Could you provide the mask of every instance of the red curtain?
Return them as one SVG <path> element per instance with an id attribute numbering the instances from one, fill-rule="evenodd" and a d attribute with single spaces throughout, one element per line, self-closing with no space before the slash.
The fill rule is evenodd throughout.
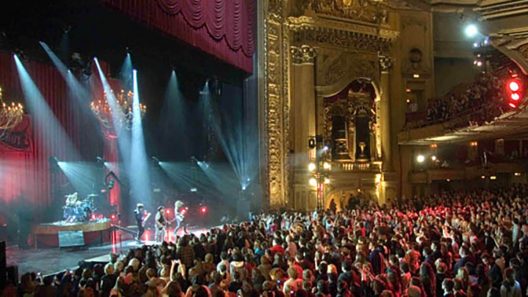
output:
<path id="1" fill-rule="evenodd" d="M 247 72 L 252 72 L 252 57 L 254 50 L 253 26 L 254 22 L 254 0 L 210 0 L 206 1 L 196 0 L 102 0 L 105 4 L 147 25 L 186 42 L 239 68 Z"/>
<path id="2" fill-rule="evenodd" d="M 11 202 L 16 199 L 24 198 L 37 205 L 47 205 L 51 202 L 50 191 L 50 178 L 48 156 L 56 156 L 60 159 L 68 157 L 62 145 L 54 139 L 43 137 L 43 132 L 30 126 L 32 133 L 32 146 L 27 151 L 21 151 L 9 146 L 3 146 L 3 152 L 0 157 L 3 164 L 8 164 L 7 168 L 2 166 L 2 171 L 6 172 L 0 179 L 0 184 L 5 184 L 0 190 L 0 198 L 5 202 Z M 63 79 L 53 66 L 32 61 L 23 60 L 25 67 L 46 100 L 48 105 L 71 139 L 73 144 L 78 144 L 79 137 L 76 132 L 79 128 L 74 121 L 76 113 L 68 102 L 66 86 Z M 4 100 L 19 99 L 24 98 L 16 66 L 12 53 L 0 52 L 0 85 L 4 91 Z"/>
<path id="3" fill-rule="evenodd" d="M 60 160 L 72 160 L 63 144 L 53 136 L 45 138 L 41 127 L 32 126 L 31 115 L 26 115 L 24 120 L 15 130 L 24 129 L 29 139 L 29 146 L 25 148 L 14 146 L 7 142 L 0 141 L 0 205 L 7 206 L 25 197 L 30 206 L 35 205 L 45 207 L 49 205 L 56 199 L 61 199 L 65 197 L 52 197 L 52 176 L 48 160 L 50 156 L 55 156 Z M 22 60 L 23 64 L 45 99 L 47 104 L 73 144 L 79 151 L 82 146 L 92 145 L 93 139 L 86 136 L 93 134 L 93 131 L 87 131 L 81 120 L 83 111 L 77 101 L 70 100 L 68 87 L 60 74 L 53 65 L 34 61 Z M 12 53 L 0 52 L 0 86 L 3 90 L 4 98 L 8 100 L 24 98 L 16 66 Z M 109 162 L 119 162 L 116 149 L 108 149 L 104 153 L 104 147 L 99 147 L 95 145 L 92 152 L 103 152 Z M 66 182 L 65 177 L 55 173 L 56 182 L 60 185 Z M 119 204 L 116 194 L 112 194 L 110 198 L 112 204 Z M 108 74 L 108 67 L 106 63 L 100 62 L 104 72 Z"/>

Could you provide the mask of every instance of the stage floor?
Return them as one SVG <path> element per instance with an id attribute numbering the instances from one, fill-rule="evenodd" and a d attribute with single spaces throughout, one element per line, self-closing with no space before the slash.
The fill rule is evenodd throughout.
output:
<path id="1" fill-rule="evenodd" d="M 40 272 L 44 275 L 52 274 L 77 267 L 79 262 L 83 260 L 88 261 L 99 261 L 109 259 L 109 254 L 113 252 L 120 253 L 127 253 L 130 248 L 137 247 L 141 245 L 134 240 L 123 240 L 121 243 L 109 244 L 97 246 L 78 248 L 38 248 L 20 249 L 16 246 L 9 246 L 6 250 L 7 262 L 8 266 L 14 265 L 18 266 L 18 270 L 19 276 L 27 272 Z M 188 231 L 197 235 L 208 232 L 210 228 L 192 226 L 188 228 Z M 154 242 L 148 241 L 144 244 L 154 244 Z M 183 234 L 183 230 L 180 230 L 179 235 Z"/>

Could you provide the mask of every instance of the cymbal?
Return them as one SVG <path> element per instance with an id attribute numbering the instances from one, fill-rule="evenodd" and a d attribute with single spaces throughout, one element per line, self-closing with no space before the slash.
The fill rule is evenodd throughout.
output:
<path id="1" fill-rule="evenodd" d="M 88 194 L 87 197 L 96 197 L 100 195 L 97 194 Z"/>

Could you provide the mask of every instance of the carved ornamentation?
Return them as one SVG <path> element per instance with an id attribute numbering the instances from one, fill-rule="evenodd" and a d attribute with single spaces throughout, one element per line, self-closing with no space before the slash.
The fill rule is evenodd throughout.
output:
<path id="1" fill-rule="evenodd" d="M 310 30 L 308 31 L 298 31 L 293 33 L 293 42 L 298 43 L 308 43 L 320 45 L 324 44 L 346 49 L 351 50 L 356 50 L 374 52 L 380 51 L 385 52 L 389 51 L 390 44 L 389 40 L 376 38 L 370 35 L 364 35 L 351 32 L 329 31 L 330 32 Z"/>
<path id="2" fill-rule="evenodd" d="M 313 10 L 316 13 L 355 20 L 372 23 L 381 24 L 387 23 L 388 10 L 381 5 L 380 1 L 370 0 L 311 0 L 309 8 Z"/>
<path id="3" fill-rule="evenodd" d="M 285 69 L 288 60 L 288 47 L 284 48 L 284 41 L 287 40 L 287 34 L 283 27 L 283 1 L 277 0 L 269 0 L 268 4 L 268 9 L 264 24 L 264 50 L 265 74 L 264 99 L 265 97 L 264 123 L 267 128 L 267 139 L 262 149 L 267 152 L 267 167 L 263 174 L 267 177 L 268 186 L 266 188 L 266 193 L 269 198 L 269 206 L 272 208 L 278 208 L 286 205 L 288 192 L 287 183 L 288 179 L 287 172 L 288 168 L 287 155 L 287 139 L 288 119 L 284 117 L 289 113 L 289 104 L 285 98 L 287 98 L 288 83 L 286 80 Z"/>
<path id="4" fill-rule="evenodd" d="M 361 77 L 367 77 L 377 81 L 379 76 L 378 69 L 378 63 L 375 58 L 375 56 L 363 55 L 353 55 L 345 53 L 341 53 L 337 58 L 334 58 L 332 53 L 325 53 L 324 56 L 326 67 L 317 67 L 316 70 L 316 82 L 318 86 L 325 86 L 332 85 L 344 79 L 348 78 L 348 80 Z"/>
<path id="5" fill-rule="evenodd" d="M 392 66 L 392 58 L 387 56 L 379 56 L 379 62 L 380 70 L 383 72 L 388 72 L 389 70 Z"/>
<path id="6" fill-rule="evenodd" d="M 292 61 L 295 64 L 313 64 L 315 59 L 316 53 L 315 49 L 312 47 L 308 45 L 303 45 L 300 47 L 292 46 L 291 45 L 290 50 Z"/>

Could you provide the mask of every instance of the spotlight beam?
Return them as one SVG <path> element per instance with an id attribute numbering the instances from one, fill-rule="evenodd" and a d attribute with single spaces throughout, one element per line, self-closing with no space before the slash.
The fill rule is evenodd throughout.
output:
<path id="1" fill-rule="evenodd" d="M 133 113 L 132 128 L 131 156 L 130 163 L 130 177 L 134 202 L 144 201 L 146 200 L 148 204 L 151 200 L 151 195 L 150 186 L 151 186 L 149 169 L 145 147 L 140 107 L 137 71 L 133 69 L 132 73 L 133 79 L 133 100 L 132 109 Z"/>
<path id="2" fill-rule="evenodd" d="M 79 160 L 79 153 L 52 111 L 43 95 L 38 88 L 23 64 L 16 54 L 14 57 L 20 81 L 29 112 L 32 116 L 38 128 L 38 139 L 47 148 L 49 153 L 53 155 L 58 155 L 66 159 Z M 62 154 L 58 152 L 63 152 Z"/>
<path id="3" fill-rule="evenodd" d="M 121 154 L 124 161 L 125 159 L 124 165 L 127 166 L 130 155 L 130 136 L 121 125 L 122 120 L 124 115 L 117 103 L 117 100 L 113 91 L 108 82 L 104 73 L 101 68 L 97 58 L 94 58 L 96 65 L 103 87 L 104 92 L 108 95 L 106 97 L 112 112 L 112 123 L 116 133 L 118 137 L 118 146 Z"/>
<path id="4" fill-rule="evenodd" d="M 209 91 L 208 83 L 207 81 L 201 93 L 201 98 L 204 102 L 205 113 L 214 115 L 210 123 L 217 138 L 221 146 L 239 181 L 241 188 L 245 189 L 258 173 L 258 160 L 255 156 L 258 149 L 258 133 L 254 133 L 254 131 L 250 131 L 250 125 L 244 125 L 242 117 L 237 118 L 233 112 L 226 112 L 222 113 L 216 106 Z M 223 128 L 219 123 L 224 123 Z"/>

